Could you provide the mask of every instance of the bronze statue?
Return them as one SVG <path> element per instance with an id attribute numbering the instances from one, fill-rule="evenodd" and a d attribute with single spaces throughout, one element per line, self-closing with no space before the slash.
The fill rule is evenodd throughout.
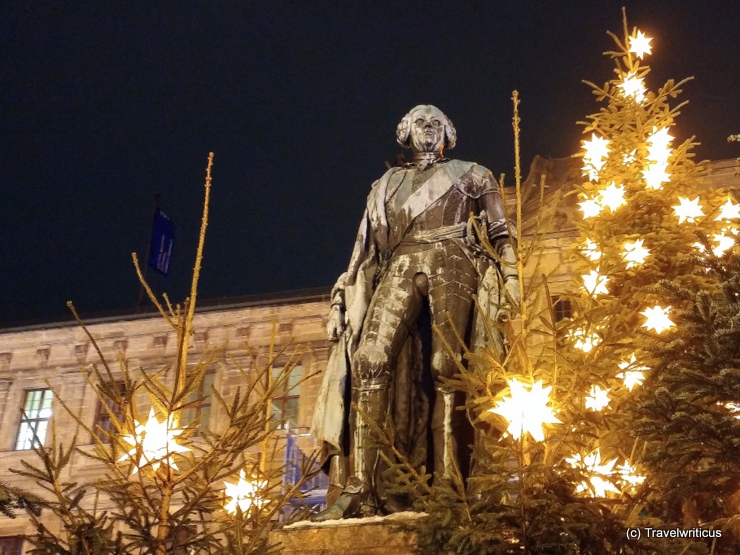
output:
<path id="1" fill-rule="evenodd" d="M 451 121 L 433 105 L 417 105 L 402 119 L 397 129 L 398 144 L 413 151 L 413 162 L 389 169 L 372 187 L 347 272 L 341 275 L 332 292 L 327 332 L 335 343 L 314 414 L 313 435 L 325 444 L 327 456 L 348 452 L 349 468 L 341 468 L 345 459 L 334 457 L 332 479 L 344 481 L 344 494 L 318 518 L 324 519 L 394 510 L 379 488 L 380 448 L 368 419 L 382 427 L 391 414 L 398 434 L 406 442 L 419 435 L 418 424 L 421 418 L 431 430 L 434 472 L 449 477 L 457 450 L 454 431 L 455 393 L 442 381 L 455 375 L 463 349 L 458 337 L 474 342 L 476 313 L 473 296 L 478 293 L 480 307 L 499 322 L 508 319 L 512 304 L 518 303 L 519 291 L 515 257 L 497 183 L 489 170 L 473 163 L 444 158 L 443 151 L 455 147 L 456 131 Z M 428 336 L 430 345 L 425 359 L 433 388 L 429 410 L 412 410 L 407 381 L 418 382 L 423 374 L 408 370 L 414 356 L 407 353 L 421 350 L 417 323 L 425 315 L 437 330 Z M 469 223 L 472 213 L 482 225 L 498 256 L 486 256 Z M 505 349 L 503 337 L 498 338 L 495 347 L 502 357 Z M 352 405 L 344 398 L 349 390 Z"/>

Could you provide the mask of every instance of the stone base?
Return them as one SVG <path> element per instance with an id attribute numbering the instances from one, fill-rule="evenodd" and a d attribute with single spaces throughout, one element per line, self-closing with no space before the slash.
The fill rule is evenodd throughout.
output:
<path id="1" fill-rule="evenodd" d="M 424 516 L 417 513 L 400 513 L 386 517 L 375 517 L 360 519 L 337 520 L 320 523 L 300 522 L 272 532 L 270 536 L 270 543 L 277 546 L 280 555 L 420 555 L 415 533 L 402 529 L 402 524 L 411 522 L 415 519 Z"/>

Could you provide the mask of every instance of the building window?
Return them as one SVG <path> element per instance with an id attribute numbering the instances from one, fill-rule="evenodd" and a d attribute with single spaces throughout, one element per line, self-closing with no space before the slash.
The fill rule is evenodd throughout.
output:
<path id="1" fill-rule="evenodd" d="M 555 319 L 555 323 L 559 322 L 564 319 L 572 317 L 572 309 L 570 300 L 556 296 L 551 298 L 553 305 L 553 310 Z"/>
<path id="2" fill-rule="evenodd" d="M 118 420 L 122 422 L 125 417 L 124 409 L 125 407 L 117 403 L 113 399 L 107 398 L 104 400 L 99 398 L 98 400 L 95 418 L 93 425 L 93 432 L 102 442 L 109 442 L 109 434 L 115 431 L 115 427 L 111 419 L 108 409 L 115 415 Z M 119 399 L 124 399 L 126 392 L 125 383 L 121 381 L 113 383 L 113 387 L 117 390 Z"/>
<path id="3" fill-rule="evenodd" d="M 5 536 L 0 538 L 0 555 L 22 555 L 23 540 L 23 536 Z"/>
<path id="4" fill-rule="evenodd" d="M 288 377 L 283 376 L 284 368 L 273 368 L 273 382 L 281 378 L 284 382 L 283 386 L 277 390 L 275 397 L 272 400 L 271 412 L 272 420 L 272 426 L 281 429 L 289 429 L 297 427 L 298 423 L 298 419 L 300 388 L 300 384 L 302 373 L 302 366 L 296 366 L 291 371 Z"/>
<path id="5" fill-rule="evenodd" d="M 214 383 L 215 375 L 215 371 L 209 371 L 204 375 L 202 380 L 198 387 L 188 397 L 186 402 L 189 406 L 183 410 L 181 420 L 183 427 L 196 423 L 196 434 L 199 435 L 207 431 L 209 427 L 212 402 L 212 387 Z"/>
<path id="6" fill-rule="evenodd" d="M 27 390 L 15 447 L 16 450 L 22 450 L 31 449 L 35 446 L 39 447 L 43 446 L 49 421 L 52 415 L 52 391 L 49 389 L 39 389 L 37 390 Z"/>

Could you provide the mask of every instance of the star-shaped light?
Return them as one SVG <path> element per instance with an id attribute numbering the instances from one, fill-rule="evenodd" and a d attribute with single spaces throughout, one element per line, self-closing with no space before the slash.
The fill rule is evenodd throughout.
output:
<path id="1" fill-rule="evenodd" d="M 585 219 L 596 216 L 601 212 L 602 207 L 598 201 L 592 199 L 577 203 L 583 213 L 584 220 Z"/>
<path id="2" fill-rule="evenodd" d="M 573 468 L 577 468 L 589 474 L 587 481 L 581 483 L 576 486 L 576 493 L 588 492 L 595 497 L 606 497 L 608 492 L 619 493 L 619 491 L 608 478 L 614 474 L 614 466 L 617 460 L 616 458 L 607 463 L 601 464 L 600 450 L 596 449 L 593 453 L 584 457 L 579 454 L 575 456 L 565 459 Z"/>
<path id="3" fill-rule="evenodd" d="M 259 480 L 253 481 L 247 480 L 244 470 L 240 470 L 239 480 L 235 485 L 234 483 L 224 482 L 226 489 L 225 494 L 232 499 L 225 505 L 225 509 L 229 514 L 237 514 L 237 507 L 241 509 L 242 513 L 247 513 L 252 506 L 261 507 L 266 503 L 266 499 L 258 493 L 266 488 L 268 482 Z"/>
<path id="4" fill-rule="evenodd" d="M 582 329 L 580 328 L 569 332 L 568 336 L 572 339 L 575 339 L 574 348 L 581 350 L 586 353 L 590 352 L 594 347 L 601 343 L 601 337 L 594 333 L 587 333 Z"/>
<path id="5" fill-rule="evenodd" d="M 634 54 L 639 59 L 643 59 L 645 54 L 651 54 L 652 47 L 650 43 L 653 39 L 645 36 L 645 34 L 638 30 L 635 37 L 629 37 L 629 52 Z"/>
<path id="6" fill-rule="evenodd" d="M 598 249 L 598 246 L 594 242 L 587 238 L 586 244 L 581 250 L 584 255 L 591 261 L 597 261 L 601 258 L 602 254 Z"/>
<path id="7" fill-rule="evenodd" d="M 734 204 L 731 199 L 728 198 L 727 202 L 720 207 L 720 214 L 714 219 L 719 220 L 723 220 L 740 219 L 740 204 Z"/>
<path id="8" fill-rule="evenodd" d="M 668 315 L 672 307 L 663 308 L 657 304 L 655 307 L 647 309 L 639 314 L 646 316 L 647 320 L 642 326 L 649 330 L 653 329 L 659 334 L 668 329 L 676 326 L 669 318 Z"/>
<path id="9" fill-rule="evenodd" d="M 647 187 L 652 189 L 657 190 L 662 188 L 662 184 L 670 181 L 670 175 L 667 171 L 667 164 L 659 164 L 651 164 L 646 170 L 642 170 L 642 175 L 645 180 Z"/>
<path id="10" fill-rule="evenodd" d="M 129 458 L 134 462 L 133 473 L 136 473 L 138 469 L 150 465 L 153 472 L 157 471 L 163 463 L 173 469 L 179 470 L 172 456 L 175 453 L 184 453 L 191 449 L 176 443 L 176 438 L 181 434 L 183 430 L 173 428 L 173 414 L 170 414 L 162 423 L 157 419 L 153 408 L 151 407 L 147 422 L 143 424 L 136 422 L 135 435 L 125 435 L 122 439 L 133 446 L 128 453 L 124 454 L 119 461 Z"/>
<path id="11" fill-rule="evenodd" d="M 673 141 L 674 137 L 669 134 L 669 128 L 666 127 L 658 129 L 655 125 L 653 128 L 653 133 L 649 136 L 647 140 L 649 147 L 656 150 L 652 154 L 653 157 L 658 160 L 667 159 L 668 155 L 662 154 L 668 149 L 671 142 Z"/>
<path id="12" fill-rule="evenodd" d="M 645 476 L 637 474 L 636 468 L 632 465 L 630 465 L 627 461 L 621 465 L 617 466 L 617 471 L 622 481 L 629 485 L 633 487 L 642 483 L 645 481 Z"/>
<path id="13" fill-rule="evenodd" d="M 551 386 L 543 388 L 541 380 L 534 384 L 527 390 L 525 384 L 520 383 L 516 379 L 508 380 L 511 396 L 498 402 L 495 408 L 489 409 L 493 413 L 503 416 L 509 423 L 507 431 L 514 439 L 518 439 L 528 432 L 535 441 L 544 441 L 544 424 L 556 424 L 561 422 L 555 415 L 553 409 L 548 406 Z"/>
<path id="14" fill-rule="evenodd" d="M 618 85 L 625 97 L 632 98 L 637 103 L 641 103 L 645 98 L 645 86 L 642 78 L 637 77 L 634 72 L 630 72 Z"/>
<path id="15" fill-rule="evenodd" d="M 584 285 L 589 294 L 593 296 L 600 294 L 608 294 L 608 290 L 606 286 L 609 280 L 608 277 L 599 274 L 598 270 L 593 270 L 588 274 L 582 275 Z"/>
<path id="16" fill-rule="evenodd" d="M 612 212 L 622 205 L 627 203 L 624 197 L 625 192 L 623 184 L 618 186 L 613 182 L 600 192 L 600 204 L 604 207 L 608 207 Z"/>
<path id="17" fill-rule="evenodd" d="M 625 242 L 623 259 L 627 262 L 626 268 L 629 269 L 638 265 L 644 263 L 646 256 L 650 253 L 649 249 L 643 247 L 643 239 L 639 239 L 634 242 Z"/>
<path id="18" fill-rule="evenodd" d="M 672 207 L 679 218 L 679 225 L 685 221 L 692 223 L 699 217 L 703 215 L 702 207 L 699 204 L 700 199 L 698 195 L 694 200 L 690 201 L 684 197 L 679 197 L 680 204 Z"/>
<path id="19" fill-rule="evenodd" d="M 592 133 L 592 138 L 583 142 L 583 147 L 585 151 L 583 156 L 584 166 L 584 170 L 590 177 L 593 180 L 598 177 L 598 173 L 605 163 L 609 151 L 608 146 L 609 140 L 599 137 L 594 133 Z"/>
<path id="20" fill-rule="evenodd" d="M 585 408 L 591 410 L 599 412 L 609 405 L 610 401 L 608 394 L 611 389 L 602 389 L 597 384 L 591 387 L 589 395 L 585 399 Z"/>
<path id="21" fill-rule="evenodd" d="M 631 392 L 636 385 L 642 385 L 645 379 L 644 370 L 649 369 L 644 366 L 635 366 L 636 362 L 636 358 L 633 352 L 630 361 L 623 361 L 618 364 L 619 368 L 624 371 L 616 375 L 617 377 L 623 379 L 625 387 Z"/>
<path id="22" fill-rule="evenodd" d="M 733 237 L 725 235 L 724 233 L 719 234 L 713 234 L 713 240 L 718 243 L 712 250 L 716 257 L 722 256 L 724 253 L 735 245 L 735 240 Z"/>

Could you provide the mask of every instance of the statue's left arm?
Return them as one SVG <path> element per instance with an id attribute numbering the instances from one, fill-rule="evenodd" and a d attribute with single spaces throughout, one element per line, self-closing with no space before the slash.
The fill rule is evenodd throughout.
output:
<path id="1" fill-rule="evenodd" d="M 507 222 L 497 182 L 490 171 L 481 166 L 475 166 L 472 171 L 476 189 L 481 193 L 478 197 L 479 211 L 485 214 L 487 221 L 487 232 L 489 241 L 497 256 L 496 262 L 502 275 L 509 304 L 516 306 L 520 301 L 520 294 L 516 254 L 514 248 L 516 240 L 516 230 Z"/>

